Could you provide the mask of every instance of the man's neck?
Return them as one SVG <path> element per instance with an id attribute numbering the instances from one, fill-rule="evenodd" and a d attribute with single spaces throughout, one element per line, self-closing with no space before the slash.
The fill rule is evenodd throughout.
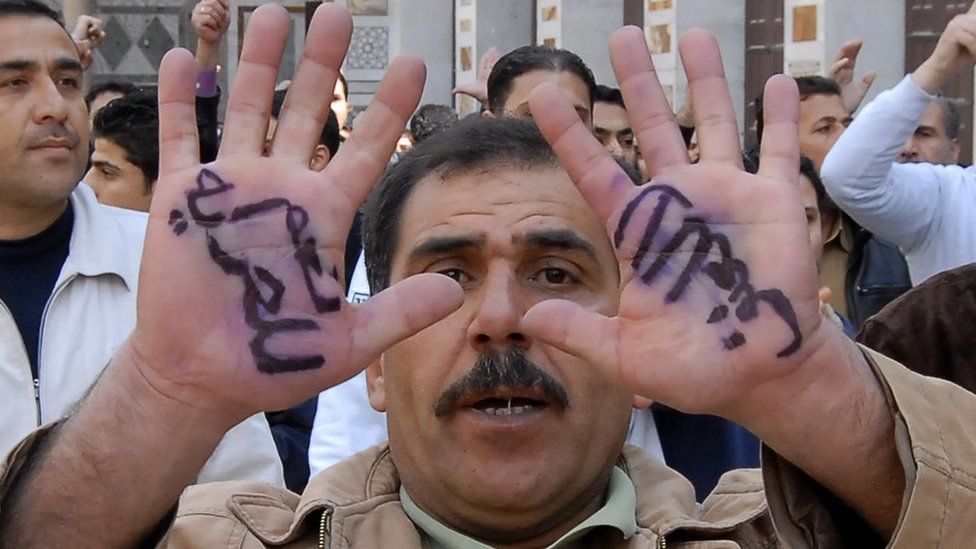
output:
<path id="1" fill-rule="evenodd" d="M 68 204 L 68 198 L 59 202 L 43 206 L 31 207 L 17 206 L 0 203 L 0 240 L 22 240 L 37 235 L 52 225 L 64 212 Z"/>

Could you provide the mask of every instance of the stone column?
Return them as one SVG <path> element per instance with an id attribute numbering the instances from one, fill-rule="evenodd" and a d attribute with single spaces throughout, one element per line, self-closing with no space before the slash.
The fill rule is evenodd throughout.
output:
<path id="1" fill-rule="evenodd" d="M 610 35 L 624 24 L 624 3 L 620 0 L 562 0 L 562 14 L 561 18 L 562 36 L 561 47 L 571 51 L 580 56 L 593 72 L 598 83 L 616 87 L 617 83 L 611 64 L 608 49 L 608 42 Z"/>

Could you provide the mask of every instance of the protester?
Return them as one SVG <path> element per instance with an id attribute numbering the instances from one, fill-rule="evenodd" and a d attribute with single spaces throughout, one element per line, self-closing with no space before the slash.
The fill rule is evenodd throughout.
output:
<path id="1" fill-rule="evenodd" d="M 153 190 L 158 171 L 158 122 L 157 99 L 155 93 L 136 93 L 112 101 L 95 116 L 93 127 L 93 148 L 90 167 L 83 180 L 94 192 L 97 200 L 103 204 L 140 211 L 148 212 Z"/>
<path id="2" fill-rule="evenodd" d="M 972 67 L 976 48 L 972 34 L 976 29 L 976 14 L 972 9 L 967 13 L 953 18 L 942 35 L 932 55 L 894 88 L 882 93 L 865 109 L 829 154 L 822 168 L 822 176 L 827 189 L 838 205 L 856 221 L 880 237 L 898 246 L 906 255 L 912 283 L 916 285 L 937 273 L 976 261 L 976 219 L 972 214 L 976 205 L 976 184 L 973 171 L 953 165 L 945 166 L 928 163 L 900 164 L 895 162 L 903 146 L 919 125 L 920 118 L 946 79 L 958 70 Z"/>
<path id="3" fill-rule="evenodd" d="M 591 128 L 593 103 L 596 95 L 596 83 L 591 71 L 577 55 L 567 50 L 542 46 L 522 46 L 500 57 L 493 67 L 487 81 L 487 115 L 525 117 L 529 115 L 528 98 L 532 91 L 543 82 L 553 82 L 563 90 L 583 121 Z"/>
<path id="4" fill-rule="evenodd" d="M 109 81 L 93 85 L 85 96 L 85 103 L 88 110 L 90 124 L 94 125 L 94 118 L 97 113 L 111 101 L 139 91 L 138 86 L 127 82 Z"/>
<path id="5" fill-rule="evenodd" d="M 0 95 L 0 120 L 5 138 L 0 144 L 0 340 L 0 386 L 5 414 L 0 437 L 1 450 L 8 453 L 21 438 L 40 426 L 59 420 L 81 399 L 134 327 L 139 264 L 146 227 L 146 214 L 101 206 L 87 185 L 78 185 L 88 158 L 89 124 L 81 85 L 82 71 L 77 51 L 57 13 L 37 1 L 0 2 L 0 66 L 6 67 L 5 78 L 24 83 L 13 93 Z M 266 420 L 256 415 L 230 430 L 216 449 L 209 447 L 201 457 L 210 459 L 198 474 L 202 482 L 246 478 L 281 484 L 281 467 L 274 450 Z"/>
<path id="6" fill-rule="evenodd" d="M 868 318 L 889 302 L 909 289 L 911 284 L 905 259 L 897 247 L 866 230 L 846 216 L 842 216 L 841 229 L 836 238 L 826 241 L 821 267 L 821 286 L 828 288 L 829 304 L 842 318 L 849 319 L 855 330 Z M 866 89 L 862 86 L 852 92 L 833 81 L 822 77 L 802 77 L 796 79 L 800 94 L 799 140 L 801 153 L 810 159 L 818 170 L 823 160 L 846 129 L 851 120 L 851 109 L 856 109 Z M 761 96 L 756 102 L 757 121 L 756 128 L 758 140 L 762 141 L 764 128 L 762 123 L 763 101 Z M 843 47 L 838 57 L 852 44 Z"/>
<path id="7" fill-rule="evenodd" d="M 937 96 L 925 109 L 914 132 L 905 144 L 897 159 L 898 163 L 927 163 L 945 165 L 958 164 L 961 148 L 959 137 L 962 125 L 958 108 L 952 100 L 944 96 Z"/>
<path id="8" fill-rule="evenodd" d="M 594 134 L 612 156 L 621 158 L 625 162 L 637 168 L 635 146 L 636 140 L 627 115 L 620 90 L 599 84 L 594 97 L 593 118 Z"/>
<path id="9" fill-rule="evenodd" d="M 736 125 L 702 122 L 734 119 L 715 37 L 693 30 L 679 42 L 695 103 L 703 161 L 690 166 L 675 124 L 644 132 L 670 108 L 656 82 L 642 29 L 626 28 L 611 38 L 619 80 L 642 76 L 624 95 L 653 173 L 667 188 L 635 187 L 591 135 L 570 102 L 550 83 L 535 90 L 529 107 L 554 153 L 525 120 L 474 121 L 434 137 L 390 171 L 369 206 L 366 228 L 371 287 L 384 290 L 359 307 L 343 303 L 334 269 L 357 205 L 383 170 L 403 125 L 420 99 L 424 70 L 417 58 L 395 59 L 355 134 L 322 173 L 306 168 L 320 130 L 286 115 L 290 107 L 321 121 L 328 107 L 315 97 L 331 84 L 351 34 L 351 17 L 331 2 L 318 9 L 269 157 L 262 156 L 264 125 L 254 124 L 252 107 L 268 109 L 279 55 L 292 20 L 284 8 L 269 3 L 254 11 L 244 40 L 239 80 L 231 95 L 220 159 L 201 168 L 193 136 L 191 58 L 185 51 L 168 54 L 160 74 L 162 178 L 150 215 L 168 221 L 149 226 L 137 327 L 76 413 L 52 429 L 34 434 L 9 458 L 0 485 L 0 535 L 12 545 L 129 546 L 147 542 L 171 524 L 163 546 L 356 544 L 383 547 L 495 544 L 664 547 L 668 540 L 763 546 L 961 545 L 976 533 L 968 512 L 974 493 L 965 486 L 976 436 L 965 418 L 976 412 L 976 395 L 911 373 L 888 359 L 857 347 L 819 314 L 814 261 L 797 188 L 796 91 L 791 79 L 776 76 L 766 87 L 767 133 L 757 176 L 741 172 Z M 391 444 L 354 457 L 311 481 L 304 498 L 252 484 L 225 483 L 188 489 L 174 513 L 173 506 L 227 425 L 258 410 L 288 407 L 368 366 L 372 403 L 388 412 Z M 681 477 L 635 450 L 622 448 L 634 393 L 681 409 L 733 416 L 764 439 L 764 484 L 756 472 L 737 472 L 701 506 Z M 702 264 L 655 266 L 682 238 L 684 226 L 719 257 Z M 655 223 L 655 204 L 664 206 L 668 227 Z M 724 316 L 718 304 L 736 305 L 736 315 Z M 648 254 L 637 255 L 649 230 Z M 740 296 L 724 298 L 738 280 Z M 297 249 L 283 261 L 282 245 Z"/>

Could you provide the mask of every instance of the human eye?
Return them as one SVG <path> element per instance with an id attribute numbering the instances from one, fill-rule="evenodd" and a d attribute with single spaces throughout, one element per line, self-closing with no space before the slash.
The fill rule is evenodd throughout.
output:
<path id="1" fill-rule="evenodd" d="M 81 83 L 79 78 L 73 77 L 63 77 L 58 80 L 58 86 L 64 89 L 75 90 L 81 90 Z"/>
<path id="2" fill-rule="evenodd" d="M 28 85 L 28 81 L 25 77 L 17 76 L 19 77 L 14 77 L 4 80 L 0 86 L 6 89 L 18 89 L 26 87 Z"/>
<path id="3" fill-rule="evenodd" d="M 556 263 L 548 262 L 536 271 L 530 278 L 534 281 L 544 285 L 553 286 L 565 287 L 581 283 L 581 278 L 570 266 Z"/>

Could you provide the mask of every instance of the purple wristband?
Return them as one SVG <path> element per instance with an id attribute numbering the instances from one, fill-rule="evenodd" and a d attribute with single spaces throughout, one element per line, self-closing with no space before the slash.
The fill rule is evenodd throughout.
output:
<path id="1" fill-rule="evenodd" d="M 217 95 L 217 73 L 214 69 L 210 71 L 199 71 L 197 76 L 196 87 L 196 95 L 200 97 L 212 97 Z"/>

